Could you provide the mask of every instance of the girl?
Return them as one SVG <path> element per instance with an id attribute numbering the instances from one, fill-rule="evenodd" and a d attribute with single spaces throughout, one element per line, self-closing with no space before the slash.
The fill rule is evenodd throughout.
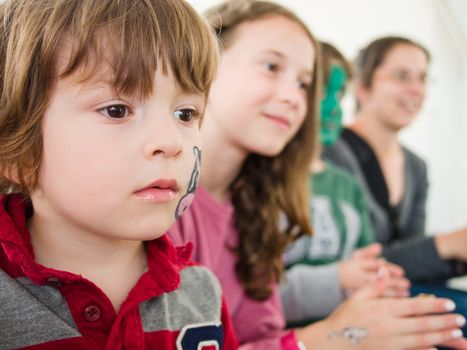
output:
<path id="1" fill-rule="evenodd" d="M 357 342 L 363 349 L 382 348 L 383 341 L 392 349 L 402 349 L 414 347 L 428 347 L 460 336 L 455 315 L 407 319 L 407 315 L 444 312 L 453 305 L 446 300 L 429 299 L 411 300 L 373 300 L 384 287 L 386 270 L 381 270 L 381 277 L 369 287 L 359 292 L 326 320 L 303 329 L 283 331 L 284 322 L 277 286 L 283 267 L 282 257 L 284 246 L 304 232 L 310 232 L 308 213 L 308 181 L 310 160 L 316 151 L 316 140 L 308 136 L 316 134 L 319 77 L 318 46 L 314 38 L 303 23 L 291 12 L 276 4 L 260 1 L 235 1 L 222 4 L 208 12 L 207 17 L 218 35 L 223 47 L 220 65 L 209 96 L 202 136 L 204 149 L 201 182 L 193 205 L 170 231 L 173 240 L 178 243 L 195 241 L 195 259 L 207 265 L 217 274 L 225 291 L 235 328 L 243 349 L 298 349 L 298 345 L 320 349 L 352 349 Z M 424 329 L 428 332 L 422 337 L 416 333 Z"/>

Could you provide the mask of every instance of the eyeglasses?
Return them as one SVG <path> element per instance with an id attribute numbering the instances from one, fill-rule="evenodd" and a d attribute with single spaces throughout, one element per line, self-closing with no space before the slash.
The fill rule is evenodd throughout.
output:
<path id="1" fill-rule="evenodd" d="M 405 70 L 397 70 L 390 72 L 380 72 L 375 75 L 375 77 L 380 79 L 389 80 L 405 85 L 411 84 L 415 82 L 424 85 L 426 85 L 428 81 L 428 77 L 426 73 L 418 74 L 414 74 L 409 72 Z"/>

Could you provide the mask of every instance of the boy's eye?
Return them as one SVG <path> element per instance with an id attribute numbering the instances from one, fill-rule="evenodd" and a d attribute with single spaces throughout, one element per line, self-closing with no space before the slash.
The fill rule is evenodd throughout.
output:
<path id="1" fill-rule="evenodd" d="M 101 109 L 101 113 L 102 112 L 107 116 L 114 119 L 120 119 L 126 117 L 128 113 L 128 108 L 124 105 L 111 105 Z"/>
<path id="2" fill-rule="evenodd" d="M 199 117 L 199 113 L 194 109 L 185 108 L 187 109 L 182 109 L 175 111 L 174 116 L 175 114 L 175 118 L 184 122 L 190 122 L 198 117 Z"/>

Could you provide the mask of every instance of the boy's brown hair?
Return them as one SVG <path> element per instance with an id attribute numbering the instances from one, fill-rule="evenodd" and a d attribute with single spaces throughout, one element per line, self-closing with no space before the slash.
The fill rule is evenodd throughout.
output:
<path id="1" fill-rule="evenodd" d="M 118 93 L 132 94 L 144 99 L 153 92 L 155 71 L 160 68 L 165 72 L 171 71 L 182 90 L 201 94 L 206 97 L 217 68 L 218 50 L 216 41 L 208 26 L 184 0 L 8 0 L 0 4 L 0 141 L 0 194 L 12 191 L 28 194 L 36 185 L 42 153 L 41 122 L 50 100 L 56 80 L 78 73 L 81 82 L 94 78 L 96 73 L 108 72 L 108 80 Z M 71 47 L 64 61 L 64 47 Z"/>
<path id="2" fill-rule="evenodd" d="M 271 286 L 279 280 L 283 271 L 283 251 L 288 244 L 305 233 L 311 234 L 309 211 L 309 165 L 311 160 L 319 151 L 319 138 L 309 136 L 318 134 L 319 99 L 321 83 L 320 76 L 320 55 L 318 42 L 301 19 L 291 11 L 274 2 L 253 0 L 230 0 L 208 10 L 205 15 L 217 34 L 223 48 L 227 50 L 236 38 L 238 25 L 277 16 L 287 18 L 300 26 L 309 38 L 315 52 L 315 60 L 313 64 L 313 78 L 307 92 L 307 110 L 304 123 L 278 156 L 268 157 L 256 154 L 250 154 L 244 163 L 238 176 L 231 185 L 232 202 L 235 208 L 236 228 L 239 234 L 239 242 L 234 251 L 238 257 L 236 268 L 237 275 L 247 294 L 254 299 L 263 300 L 269 297 L 272 291 Z M 288 223 L 284 229 L 280 229 L 282 214 Z"/>
<path id="3" fill-rule="evenodd" d="M 323 41 L 320 43 L 321 47 L 321 52 L 323 72 L 323 82 L 325 86 L 327 84 L 330 76 L 332 65 L 338 65 L 342 67 L 347 75 L 347 79 L 351 81 L 353 74 L 353 70 L 351 64 L 337 48 L 331 44 Z"/>

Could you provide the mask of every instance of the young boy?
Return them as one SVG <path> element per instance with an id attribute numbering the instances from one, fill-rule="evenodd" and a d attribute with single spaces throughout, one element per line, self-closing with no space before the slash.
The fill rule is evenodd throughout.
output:
<path id="1" fill-rule="evenodd" d="M 234 349 L 236 344 L 217 280 L 207 269 L 189 264 L 190 247 L 174 248 L 164 233 L 188 204 L 197 182 L 200 153 L 199 126 L 206 98 L 217 64 L 217 47 L 208 27 L 184 1 L 178 0 L 7 0 L 0 5 L 0 81 L 1 85 L 0 136 L 0 256 L 0 348 L 57 349 Z"/>

